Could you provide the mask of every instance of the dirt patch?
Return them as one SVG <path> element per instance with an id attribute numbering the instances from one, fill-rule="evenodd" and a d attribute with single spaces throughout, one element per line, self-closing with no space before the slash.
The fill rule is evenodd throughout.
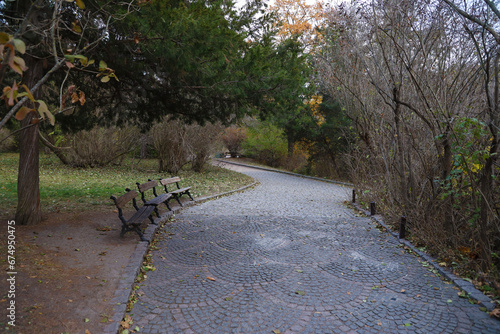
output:
<path id="1" fill-rule="evenodd" d="M 8 237 L 7 218 L 0 218 L 0 263 L 2 271 L 0 285 L 0 332 L 21 334 L 42 333 L 79 333 L 86 334 L 86 330 L 92 334 L 101 333 L 108 323 L 112 306 L 110 302 L 124 270 L 140 238 L 134 233 L 127 233 L 123 239 L 119 235 L 121 226 L 116 214 L 112 209 L 106 208 L 101 212 L 67 213 L 49 214 L 41 224 L 36 226 L 15 226 L 16 254 L 15 274 L 16 284 L 15 299 L 9 298 L 8 265 L 7 241 Z M 6 310 L 11 300 L 16 300 L 15 327 L 8 326 Z"/>

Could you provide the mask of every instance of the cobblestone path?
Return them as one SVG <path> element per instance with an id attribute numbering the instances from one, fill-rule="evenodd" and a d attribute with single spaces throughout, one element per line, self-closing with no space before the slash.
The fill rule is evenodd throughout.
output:
<path id="1" fill-rule="evenodd" d="M 406 252 L 392 236 L 379 231 L 369 218 L 359 217 L 342 205 L 349 197 L 350 189 L 323 182 L 248 168 L 236 167 L 262 183 L 247 191 L 187 208 L 165 227 L 153 259 L 156 270 L 150 273 L 137 291 L 138 300 L 130 314 L 142 333 L 218 333 L 267 333 L 500 333 L 500 323 L 460 296 L 453 285 L 443 281 L 415 256 Z"/>

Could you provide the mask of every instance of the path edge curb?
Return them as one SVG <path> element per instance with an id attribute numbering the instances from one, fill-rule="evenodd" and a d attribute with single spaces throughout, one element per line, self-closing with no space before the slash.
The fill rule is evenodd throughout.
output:
<path id="1" fill-rule="evenodd" d="M 353 187 L 354 185 L 350 183 L 338 181 L 317 177 L 300 174 L 276 169 L 258 166 L 251 165 L 238 162 L 229 161 L 218 159 L 214 159 L 217 161 L 223 163 L 231 164 L 246 167 L 258 169 L 268 171 L 280 173 L 299 177 L 311 179 L 325 182 L 332 183 L 344 186 Z"/>
<path id="2" fill-rule="evenodd" d="M 149 249 L 149 242 L 145 241 L 139 241 L 134 251 L 130 257 L 127 266 L 122 270 L 126 277 L 123 277 L 116 288 L 114 298 L 109 302 L 113 307 L 113 315 L 108 318 L 109 323 L 104 329 L 103 334 L 117 334 L 120 328 L 122 319 L 125 317 L 126 313 L 127 304 L 132 292 L 136 277 L 140 272 L 141 265 Z M 171 211 L 167 212 L 160 217 L 155 219 L 155 224 L 149 224 L 144 233 L 144 237 L 149 240 L 153 238 L 158 229 L 167 221 L 172 217 L 179 213 L 185 208 L 206 202 L 215 199 L 226 196 L 249 189 L 260 183 L 254 180 L 254 182 L 240 188 L 214 195 L 197 198 L 193 201 L 183 203 L 184 207 L 176 207 Z"/>
<path id="3" fill-rule="evenodd" d="M 416 254 L 427 262 L 444 277 L 466 293 L 468 297 L 475 301 L 479 307 L 484 307 L 489 312 L 493 311 L 497 304 L 490 298 L 477 289 L 475 287 L 472 283 L 465 280 L 454 274 L 447 269 L 440 266 L 435 258 L 428 254 L 419 250 L 411 243 L 407 240 L 399 238 L 399 234 L 391 229 L 383 220 L 381 215 L 371 215 L 369 211 L 366 210 L 356 203 L 351 203 L 355 209 L 360 211 L 373 221 L 380 225 L 390 234 L 402 244 L 409 248 Z"/>

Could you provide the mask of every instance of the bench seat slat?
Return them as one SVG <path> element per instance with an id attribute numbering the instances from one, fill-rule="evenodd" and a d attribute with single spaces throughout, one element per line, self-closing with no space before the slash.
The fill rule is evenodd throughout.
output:
<path id="1" fill-rule="evenodd" d="M 169 192 L 169 193 L 173 194 L 171 193 L 176 193 L 176 194 L 184 192 L 191 189 L 191 187 L 184 187 L 186 188 L 177 189 Z"/>
<path id="2" fill-rule="evenodd" d="M 162 194 L 144 203 L 147 206 L 156 206 L 160 204 L 165 202 L 168 198 L 172 196 L 171 194 Z"/>
<path id="3" fill-rule="evenodd" d="M 128 220 L 127 224 L 132 225 L 140 225 L 146 219 L 147 219 L 154 209 L 154 206 L 143 206 Z"/>

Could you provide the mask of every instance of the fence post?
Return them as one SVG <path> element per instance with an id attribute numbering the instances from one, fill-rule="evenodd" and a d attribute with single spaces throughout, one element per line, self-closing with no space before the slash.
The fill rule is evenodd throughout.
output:
<path id="1" fill-rule="evenodd" d="M 370 205 L 370 212 L 372 216 L 376 214 L 375 203 L 376 202 L 371 202 Z"/>
<path id="2" fill-rule="evenodd" d="M 401 219 L 400 225 L 399 238 L 401 239 L 405 239 L 406 231 L 406 216 L 402 216 Z"/>
<path id="3" fill-rule="evenodd" d="M 352 203 L 355 203 L 356 201 L 356 193 L 354 188 L 352 191 Z"/>

